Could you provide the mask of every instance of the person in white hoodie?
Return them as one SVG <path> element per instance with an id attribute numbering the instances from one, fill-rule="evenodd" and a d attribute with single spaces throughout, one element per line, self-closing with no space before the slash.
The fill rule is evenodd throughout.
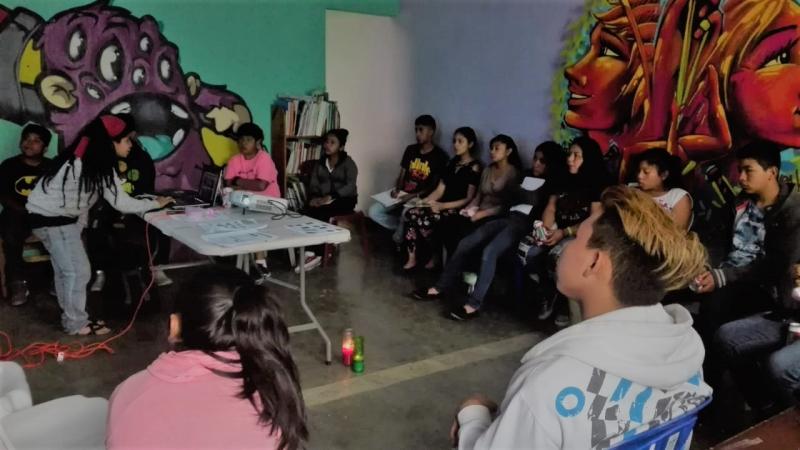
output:
<path id="1" fill-rule="evenodd" d="M 696 408 L 711 396 L 712 390 L 703 380 L 701 368 L 704 357 L 703 342 L 693 329 L 690 313 L 679 304 L 663 306 L 659 303 L 667 291 L 683 288 L 694 276 L 703 271 L 707 256 L 695 233 L 687 233 L 674 224 L 667 214 L 645 194 L 627 187 L 616 186 L 606 189 L 601 198 L 602 210 L 593 214 L 579 226 L 575 240 L 566 247 L 558 263 L 558 288 L 564 295 L 579 301 L 585 321 L 564 330 L 539 343 L 523 357 L 521 366 L 513 377 L 500 408 L 485 396 L 473 395 L 461 404 L 451 431 L 451 440 L 460 449 L 486 448 L 501 449 L 531 448 L 538 449 L 602 449 L 611 447 Z"/>
<path id="2" fill-rule="evenodd" d="M 132 123 L 114 115 L 102 115 L 91 122 L 82 132 L 76 143 L 59 155 L 51 165 L 48 173 L 41 177 L 29 196 L 26 206 L 33 234 L 41 241 L 49 253 L 54 272 L 54 284 L 59 304 L 62 309 L 62 326 L 68 335 L 103 335 L 111 331 L 103 322 L 90 320 L 86 310 L 86 286 L 90 278 L 90 264 L 81 239 L 81 234 L 89 209 L 103 196 L 113 208 L 125 213 L 140 213 L 165 206 L 174 200 L 167 197 L 158 197 L 152 200 L 135 199 L 126 194 L 116 170 L 118 158 L 126 158 L 132 146 L 131 139 L 134 132 Z"/>

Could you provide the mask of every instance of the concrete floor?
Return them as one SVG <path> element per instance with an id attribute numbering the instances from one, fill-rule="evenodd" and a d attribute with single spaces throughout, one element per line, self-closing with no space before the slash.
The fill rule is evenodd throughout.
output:
<path id="1" fill-rule="evenodd" d="M 334 343 L 334 364 L 325 366 L 322 341 L 315 331 L 292 335 L 293 352 L 300 371 L 311 422 L 311 448 L 445 448 L 455 406 L 467 395 L 479 391 L 501 401 L 506 385 L 526 350 L 547 336 L 541 324 L 535 324 L 519 308 L 501 304 L 498 294 L 480 319 L 467 323 L 455 323 L 441 316 L 442 304 L 415 302 L 407 297 L 415 282 L 424 283 L 435 278 L 430 274 L 402 274 L 387 235 L 371 230 L 372 256 L 365 260 L 357 241 L 343 246 L 335 263 L 308 273 L 309 303 Z M 144 369 L 159 353 L 168 349 L 165 337 L 169 301 L 178 289 L 174 286 L 155 290 L 131 332 L 112 344 L 115 354 L 99 353 L 87 359 L 58 363 L 51 359 L 41 367 L 26 371 L 36 403 L 71 394 L 109 397 L 116 385 L 135 372 Z M 47 294 L 46 269 L 33 284 L 34 300 L 18 309 L 0 301 L 0 330 L 9 333 L 17 347 L 36 341 L 93 342 L 89 338 L 75 339 L 64 336 L 57 327 L 59 311 L 54 299 Z M 350 327 L 365 338 L 367 372 L 358 376 L 339 364 L 336 351 L 343 329 Z M 100 311 L 117 330 L 125 326 L 129 311 L 114 306 L 123 300 L 110 289 L 102 295 L 92 294 L 90 301 L 94 311 Z M 290 325 L 304 319 L 293 292 L 275 287 Z M 284 251 L 271 256 L 274 277 L 294 281 L 298 277 L 288 269 Z M 698 431 L 693 448 L 706 448 L 710 439 Z M 170 274 L 178 284 L 189 273 L 180 271 Z"/>

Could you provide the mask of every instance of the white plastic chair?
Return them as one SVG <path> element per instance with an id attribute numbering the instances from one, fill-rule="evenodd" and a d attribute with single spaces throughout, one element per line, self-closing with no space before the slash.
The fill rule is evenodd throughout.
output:
<path id="1" fill-rule="evenodd" d="M 33 406 L 30 391 L 23 369 L 18 364 L 11 362 L 0 362 L 0 450 L 49 449 L 105 449 L 106 419 L 109 402 L 102 398 L 89 398 L 78 395 L 60 398 Z"/>

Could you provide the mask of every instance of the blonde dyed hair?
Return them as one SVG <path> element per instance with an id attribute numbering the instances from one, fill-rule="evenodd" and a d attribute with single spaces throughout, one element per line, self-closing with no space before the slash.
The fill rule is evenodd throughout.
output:
<path id="1" fill-rule="evenodd" d="M 661 300 L 666 292 L 686 287 L 692 279 L 704 271 L 708 260 L 707 252 L 695 232 L 687 232 L 680 228 L 652 198 L 638 190 L 623 186 L 614 186 L 605 190 L 601 198 L 603 213 L 594 224 L 589 246 L 609 252 L 612 259 L 614 292 L 621 303 L 630 306 L 654 304 Z"/>

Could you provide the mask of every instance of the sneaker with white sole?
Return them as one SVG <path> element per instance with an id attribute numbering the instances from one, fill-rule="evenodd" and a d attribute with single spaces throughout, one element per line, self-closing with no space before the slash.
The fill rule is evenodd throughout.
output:
<path id="1" fill-rule="evenodd" d="M 309 271 L 321 265 L 322 257 L 311 253 L 306 252 L 306 256 L 304 264 L 305 268 L 305 271 Z M 295 269 L 295 273 L 300 273 L 300 264 Z"/>
<path id="2" fill-rule="evenodd" d="M 173 282 L 173 280 L 167 276 L 165 272 L 161 270 L 154 271 L 155 282 L 157 286 L 162 287 L 171 285 Z"/>
<path id="3" fill-rule="evenodd" d="M 269 278 L 272 275 L 267 266 L 259 263 L 255 263 L 252 267 L 250 275 L 253 280 L 255 284 L 259 285 L 263 284 L 265 278 Z"/>
<path id="4" fill-rule="evenodd" d="M 104 286 L 106 278 L 105 274 L 103 270 L 97 270 L 95 273 L 95 279 L 90 288 L 90 292 L 101 292 Z"/>
<path id="5" fill-rule="evenodd" d="M 569 316 L 564 314 L 561 314 L 557 315 L 554 322 L 556 327 L 561 328 L 565 328 L 569 326 L 571 322 Z"/>
<path id="6" fill-rule="evenodd" d="M 555 304 L 559 294 L 550 294 L 542 298 L 537 316 L 538 320 L 546 320 L 551 317 L 554 311 Z"/>
<path id="7" fill-rule="evenodd" d="M 21 306 L 28 302 L 29 295 L 29 291 L 25 282 L 23 281 L 11 283 L 9 287 L 10 293 L 10 302 L 11 306 Z"/>

